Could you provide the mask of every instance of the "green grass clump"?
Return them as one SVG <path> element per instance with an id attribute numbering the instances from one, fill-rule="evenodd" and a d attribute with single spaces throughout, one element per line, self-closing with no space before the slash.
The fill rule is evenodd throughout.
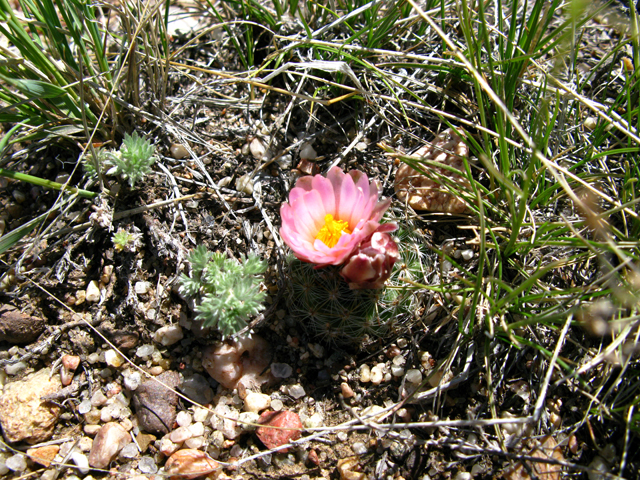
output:
<path id="1" fill-rule="evenodd" d="M 247 320 L 264 309 L 263 301 L 267 295 L 260 290 L 261 275 L 266 271 L 267 265 L 265 261 L 261 260 L 254 254 L 249 254 L 241 263 L 222 254 L 209 252 L 204 246 L 198 246 L 190 255 L 188 259 L 191 269 L 191 276 L 182 274 L 180 278 L 180 292 L 183 296 L 195 299 L 196 303 L 197 320 L 203 320 L 203 327 L 217 327 L 224 337 L 233 336 L 247 326 Z"/>

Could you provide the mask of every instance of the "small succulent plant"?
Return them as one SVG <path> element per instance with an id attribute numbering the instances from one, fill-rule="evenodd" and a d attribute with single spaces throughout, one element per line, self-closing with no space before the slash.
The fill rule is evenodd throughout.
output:
<path id="1" fill-rule="evenodd" d="M 119 150 L 99 150 L 97 154 L 99 163 L 106 171 L 107 175 L 121 176 L 128 181 L 130 187 L 134 187 L 135 183 L 142 179 L 151 171 L 151 167 L 157 158 L 154 154 L 156 149 L 148 140 L 140 136 L 134 131 L 132 135 L 125 134 L 123 142 Z M 85 160 L 84 165 L 85 172 L 90 176 L 95 175 L 95 168 L 91 161 Z"/>
<path id="2" fill-rule="evenodd" d="M 379 289 L 351 289 L 348 283 L 340 274 L 341 266 L 332 266 L 316 269 L 315 265 L 291 258 L 288 265 L 289 281 L 287 300 L 290 314 L 295 318 L 313 335 L 329 343 L 340 345 L 352 345 L 363 342 L 367 337 L 371 338 L 382 337 L 408 324 L 414 316 L 419 303 L 416 288 L 399 279 L 403 278 L 417 282 L 424 282 L 425 273 L 428 269 L 427 248 L 423 241 L 410 229 L 401 227 L 395 234 L 399 249 L 399 258 L 385 288 Z"/>
<path id="3" fill-rule="evenodd" d="M 261 260 L 254 254 L 250 254 L 240 262 L 227 257 L 223 254 L 210 252 L 203 246 L 198 246 L 188 257 L 192 275 L 181 274 L 179 291 L 183 296 L 195 299 L 196 320 L 203 320 L 203 327 L 217 327 L 224 337 L 233 336 L 247 326 L 247 321 L 250 317 L 259 313 L 264 307 L 263 303 L 266 294 L 260 290 L 261 275 L 266 271 L 267 265 L 265 261 Z"/>
<path id="4" fill-rule="evenodd" d="M 112 241 L 117 252 L 127 251 L 128 252 L 135 252 L 140 245 L 140 241 L 141 233 L 131 233 L 121 228 L 119 228 L 112 237 Z"/>

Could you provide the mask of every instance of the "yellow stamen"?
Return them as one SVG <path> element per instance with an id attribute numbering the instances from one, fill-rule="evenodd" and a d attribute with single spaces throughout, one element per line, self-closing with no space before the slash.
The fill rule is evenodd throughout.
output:
<path id="1" fill-rule="evenodd" d="M 329 248 L 333 248 L 338 242 L 343 232 L 348 234 L 352 233 L 347 222 L 345 221 L 335 220 L 331 214 L 327 214 L 325 217 L 325 225 L 321 228 L 316 237 L 319 240 L 326 244 Z"/>

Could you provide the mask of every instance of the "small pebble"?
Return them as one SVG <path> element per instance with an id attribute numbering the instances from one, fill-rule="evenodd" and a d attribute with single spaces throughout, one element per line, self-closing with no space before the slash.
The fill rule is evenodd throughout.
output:
<path id="1" fill-rule="evenodd" d="M 204 408 L 196 407 L 193 414 L 193 421 L 196 422 L 204 422 L 208 419 L 209 412 L 208 410 Z"/>
<path id="2" fill-rule="evenodd" d="M 71 459 L 78 468 L 77 471 L 84 475 L 88 474 L 90 470 L 88 457 L 84 454 L 75 450 L 71 455 Z"/>
<path id="3" fill-rule="evenodd" d="M 381 384 L 384 377 L 384 375 L 382 371 L 378 366 L 373 366 L 375 367 L 371 369 L 370 374 L 370 380 L 373 385 L 379 385 Z"/>
<path id="4" fill-rule="evenodd" d="M 463 259 L 463 260 L 468 261 L 472 259 L 474 255 L 474 251 L 470 249 L 465 250 L 461 251 L 461 255 Z M 468 473 L 466 472 L 460 472 L 463 473 Z"/>
<path id="5" fill-rule="evenodd" d="M 90 399 L 85 399 L 78 405 L 77 410 L 79 414 L 83 415 L 91 410 L 92 406 L 92 403 Z"/>
<path id="6" fill-rule="evenodd" d="M 342 442 L 346 442 L 348 440 L 348 436 L 347 432 L 341 431 L 337 434 L 337 439 Z"/>
<path id="7" fill-rule="evenodd" d="M 467 472 L 458 472 L 453 479 L 454 480 L 472 480 L 472 476 L 471 473 Z"/>
<path id="8" fill-rule="evenodd" d="M 244 411 L 258 413 L 264 410 L 270 406 L 271 400 L 269 396 L 265 394 L 255 392 L 251 392 L 247 394 L 244 400 Z"/>
<path id="9" fill-rule="evenodd" d="M 274 377 L 284 379 L 288 378 L 292 375 L 293 371 L 292 367 L 285 363 L 272 363 L 271 366 L 271 372 Z"/>
<path id="10" fill-rule="evenodd" d="M 310 160 L 315 160 L 317 157 L 317 153 L 313 147 L 312 148 L 311 144 L 306 143 L 301 147 L 300 152 L 300 158 Z"/>
<path id="11" fill-rule="evenodd" d="M 183 159 L 188 157 L 189 153 L 187 149 L 184 145 L 178 144 L 172 144 L 170 148 L 170 150 L 171 154 L 174 159 Z"/>
<path id="12" fill-rule="evenodd" d="M 23 362 L 15 362 L 17 363 L 7 365 L 5 368 L 5 372 L 9 375 L 16 375 L 18 374 L 27 368 L 27 365 Z"/>
<path id="13" fill-rule="evenodd" d="M 131 391 L 136 390 L 139 386 L 142 380 L 141 375 L 137 370 L 126 370 L 123 374 L 123 379 L 125 387 Z"/>
<path id="14" fill-rule="evenodd" d="M 342 383 L 341 384 L 341 388 L 342 394 L 344 398 L 351 398 L 355 395 L 353 389 L 350 387 L 348 383 L 344 382 Z"/>
<path id="15" fill-rule="evenodd" d="M 351 448 L 356 455 L 362 455 L 366 454 L 368 450 L 365 444 L 361 442 L 356 442 L 354 443 L 353 443 Z"/>
<path id="16" fill-rule="evenodd" d="M 602 457 L 598 456 L 595 456 L 589 465 L 590 471 L 589 469 L 588 474 L 589 480 L 604 480 L 608 477 L 605 474 L 609 473 L 610 469 L 609 467 Z"/>
<path id="17" fill-rule="evenodd" d="M 404 373 L 404 368 L 400 366 L 393 364 L 391 367 L 391 374 L 395 377 L 401 377 Z"/>
<path id="18" fill-rule="evenodd" d="M 15 454 L 5 460 L 5 464 L 7 468 L 15 472 L 22 472 L 27 469 L 27 465 L 26 456 L 22 454 Z"/>
<path id="19" fill-rule="evenodd" d="M 296 385 L 292 385 L 285 387 L 286 391 L 286 393 L 295 399 L 299 399 L 305 396 L 307 394 L 306 393 L 304 389 L 301 385 L 297 384 Z"/>
<path id="20" fill-rule="evenodd" d="M 157 473 L 158 469 L 157 465 L 155 461 L 152 457 L 148 456 L 144 456 L 139 460 L 138 467 L 141 472 L 145 474 L 153 474 Z"/>
<path id="21" fill-rule="evenodd" d="M 417 369 L 411 369 L 407 371 L 405 378 L 406 382 L 416 385 L 422 382 L 422 373 Z"/>
<path id="22" fill-rule="evenodd" d="M 360 382 L 365 383 L 367 383 L 371 381 L 371 371 L 368 365 L 364 364 L 360 369 Z"/>
<path id="23" fill-rule="evenodd" d="M 197 422 L 188 426 L 189 429 L 192 435 L 192 437 L 198 437 L 204 435 L 205 430 L 203 422 Z"/>
<path id="24" fill-rule="evenodd" d="M 181 427 L 187 427 L 192 423 L 192 419 L 191 414 L 185 411 L 182 411 L 177 414 L 176 419 L 176 423 Z"/>
<path id="25" fill-rule="evenodd" d="M 119 353 L 112 349 L 108 349 L 104 354 L 105 362 L 108 365 L 115 368 L 119 368 L 125 361 L 123 357 Z"/>
<path id="26" fill-rule="evenodd" d="M 147 294 L 150 288 L 150 283 L 146 281 L 139 281 L 135 283 L 134 288 L 136 294 L 138 295 L 142 295 Z"/>
<path id="27" fill-rule="evenodd" d="M 249 149 L 254 158 L 258 160 L 262 160 L 266 152 L 265 146 L 261 139 L 256 137 L 251 141 L 249 145 Z"/>
<path id="28" fill-rule="evenodd" d="M 155 332 L 154 337 L 154 341 L 164 346 L 169 346 L 174 344 L 178 342 L 184 338 L 182 328 L 177 324 L 162 327 Z"/>
<path id="29" fill-rule="evenodd" d="M 91 280 L 87 286 L 85 296 L 86 301 L 89 302 L 94 303 L 99 301 L 101 296 L 99 286 L 97 281 Z M 78 298 L 77 294 L 75 298 Z M 76 304 L 78 303 L 76 300 Z"/>
<path id="30" fill-rule="evenodd" d="M 188 427 L 179 427 L 172 431 L 170 435 L 170 440 L 175 443 L 178 444 L 182 443 L 193 436 L 191 432 Z"/>
<path id="31" fill-rule="evenodd" d="M 136 351 L 136 356 L 144 359 L 144 358 L 152 355 L 156 348 L 152 345 L 141 345 Z"/>
<path id="32" fill-rule="evenodd" d="M 137 447 L 135 443 L 130 443 L 126 445 L 125 445 L 121 451 L 120 452 L 120 456 L 123 458 L 130 459 L 135 458 L 138 456 L 139 452 Z"/>
<path id="33" fill-rule="evenodd" d="M 275 411 L 280 411 L 283 409 L 283 405 L 284 406 L 282 401 L 278 399 L 273 399 L 271 402 L 271 408 Z"/>

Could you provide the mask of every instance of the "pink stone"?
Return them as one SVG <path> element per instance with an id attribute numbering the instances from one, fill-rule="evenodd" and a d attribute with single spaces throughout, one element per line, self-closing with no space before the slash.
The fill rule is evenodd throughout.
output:
<path id="1" fill-rule="evenodd" d="M 97 434 L 93 442 L 89 457 L 89 463 L 92 467 L 102 469 L 107 468 L 111 462 L 117 455 L 124 446 L 128 444 L 131 440 L 129 433 L 120 425 L 114 422 L 111 422 L 104 425 Z"/>
<path id="2" fill-rule="evenodd" d="M 256 434 L 261 441 L 267 448 L 272 449 L 286 444 L 301 437 L 302 424 L 299 417 L 295 412 L 289 411 L 283 411 L 277 412 L 271 411 L 262 413 L 258 422 L 262 426 L 257 428 Z M 271 427 L 279 427 L 277 428 L 269 428 Z"/>

